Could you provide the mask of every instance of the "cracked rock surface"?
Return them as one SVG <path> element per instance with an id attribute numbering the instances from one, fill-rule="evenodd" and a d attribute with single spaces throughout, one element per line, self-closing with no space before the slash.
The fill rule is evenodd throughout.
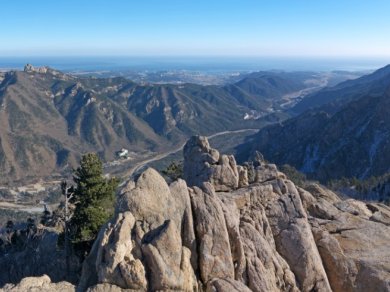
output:
<path id="1" fill-rule="evenodd" d="M 211 148 L 205 137 L 192 137 L 184 148 L 184 180 L 179 180 L 168 185 L 158 172 L 149 168 L 134 182 L 129 182 L 120 195 L 115 219 L 102 229 L 89 257 L 84 265 L 82 279 L 79 286 L 80 292 L 92 286 L 97 291 L 99 285 L 112 285 L 106 287 L 141 291 L 346 291 L 390 291 L 390 208 L 381 204 L 367 204 L 354 200 L 341 200 L 337 195 L 321 186 L 313 184 L 305 190 L 297 187 L 273 165 L 259 162 L 250 168 L 237 165 L 233 156 L 220 155 L 218 151 Z"/>
<path id="2" fill-rule="evenodd" d="M 272 164 L 267 164 L 263 161 L 247 166 L 238 166 L 233 156 L 220 155 L 218 151 L 211 148 L 205 137 L 191 137 L 184 149 L 184 180 L 179 180 L 168 185 L 158 172 L 150 168 L 143 172 L 135 182 L 129 182 L 123 189 L 119 197 L 115 218 L 102 228 L 84 265 L 78 291 L 229 291 L 340 291 L 390 291 L 390 207 L 373 203 L 368 204 L 354 200 L 341 200 L 336 194 L 317 184 L 310 185 L 305 190 L 296 186 Z"/>

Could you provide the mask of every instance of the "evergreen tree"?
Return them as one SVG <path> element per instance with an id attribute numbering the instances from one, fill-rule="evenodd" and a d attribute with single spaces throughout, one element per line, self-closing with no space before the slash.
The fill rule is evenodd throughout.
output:
<path id="1" fill-rule="evenodd" d="M 78 243 L 94 240 L 100 228 L 114 213 L 115 195 L 115 191 L 118 185 L 118 181 L 116 178 L 106 179 L 103 175 L 103 168 L 102 163 L 97 154 L 90 153 L 83 156 L 80 162 L 80 166 L 74 171 L 74 181 L 76 185 L 72 200 L 76 207 L 70 223 L 73 235 L 73 242 Z"/>

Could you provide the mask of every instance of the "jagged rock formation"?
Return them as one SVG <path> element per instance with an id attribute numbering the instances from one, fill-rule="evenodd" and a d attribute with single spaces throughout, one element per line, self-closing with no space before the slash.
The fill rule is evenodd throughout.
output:
<path id="1" fill-rule="evenodd" d="M 390 208 L 384 204 L 366 203 L 351 199 L 342 200 L 334 193 L 317 184 L 312 184 L 304 189 L 297 187 L 273 165 L 265 163 L 259 155 L 257 160 L 244 166 L 237 166 L 234 157 L 222 155 L 211 147 L 205 137 L 191 137 L 184 149 L 185 164 L 184 175 L 187 181 L 180 179 L 168 185 L 158 172 L 150 168 L 143 172 L 135 182 L 129 181 L 119 195 L 115 217 L 102 228 L 84 265 L 77 291 L 99 292 L 104 291 L 120 292 L 127 291 L 342 291 L 390 291 Z M 6 285 L 2 291 L 74 291 L 74 286 L 64 282 L 53 284 L 47 276 L 33 278 L 26 278 L 18 285 Z"/>
<path id="2" fill-rule="evenodd" d="M 136 182 L 130 181 L 120 193 L 115 218 L 102 228 L 89 256 L 84 263 L 79 290 L 100 291 L 120 291 L 126 289 L 141 291 L 372 291 L 390 291 L 390 208 L 380 204 L 367 204 L 354 200 L 343 201 L 334 194 L 318 185 L 312 185 L 306 190 L 297 187 L 273 166 L 260 161 L 250 167 L 238 167 L 233 157 L 221 155 L 209 146 L 208 141 L 201 137 L 192 137 L 184 148 L 185 163 L 184 176 L 187 181 L 179 180 L 168 185 L 156 171 L 149 168 L 139 176 Z"/>
<path id="3" fill-rule="evenodd" d="M 54 291 L 69 292 L 75 292 L 75 286 L 67 282 L 52 283 L 50 278 L 46 275 L 44 275 L 40 277 L 28 277 L 23 279 L 18 285 L 8 284 L 1 289 L 0 288 L 0 292 L 27 292 L 25 291 L 33 292 L 37 291 L 42 292 L 50 292 Z"/>
<path id="4" fill-rule="evenodd" d="M 240 185 L 242 186 L 247 184 L 247 175 L 245 171 L 242 167 L 237 167 L 234 156 L 230 155 L 220 155 L 217 150 L 210 148 L 209 144 L 206 138 L 193 136 L 186 144 L 184 148 L 184 156 L 186 157 L 184 167 L 184 178 L 189 185 L 194 185 L 201 186 L 203 183 L 208 181 L 212 183 L 216 191 L 223 191 L 236 188 Z"/>
<path id="5" fill-rule="evenodd" d="M 107 227 L 102 229 L 84 266 L 80 286 L 85 288 L 94 283 L 107 283 L 114 284 L 120 287 L 143 290 L 150 289 L 154 291 L 168 289 L 178 289 L 190 291 L 197 286 L 196 279 L 191 263 L 192 255 L 194 265 L 196 252 L 195 235 L 193 229 L 192 214 L 189 195 L 185 182 L 180 180 L 168 186 L 163 178 L 154 169 L 149 169 L 141 175 L 136 184 L 131 182 L 124 188 L 120 197 L 115 222 L 109 223 Z"/>
<path id="6" fill-rule="evenodd" d="M 45 67 L 39 67 L 35 68 L 34 66 L 30 64 L 26 64 L 24 67 L 24 72 L 29 73 L 33 73 L 33 72 L 37 73 L 46 74 L 48 72 L 49 68 L 50 67 L 43 66 Z"/>

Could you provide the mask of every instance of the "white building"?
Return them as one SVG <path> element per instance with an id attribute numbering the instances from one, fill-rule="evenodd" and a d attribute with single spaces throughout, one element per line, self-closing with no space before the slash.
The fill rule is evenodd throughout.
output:
<path id="1" fill-rule="evenodd" d="M 119 151 L 116 152 L 118 153 L 116 153 L 119 158 L 128 158 L 129 151 L 127 149 L 123 148 Z"/>

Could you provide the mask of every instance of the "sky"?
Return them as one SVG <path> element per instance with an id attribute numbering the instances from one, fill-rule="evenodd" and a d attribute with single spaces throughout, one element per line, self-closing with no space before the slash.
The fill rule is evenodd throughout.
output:
<path id="1" fill-rule="evenodd" d="M 390 0 L 384 0 L 210 0 L 57 0 L 0 0 L 1 7 L 0 14 L 0 56 L 178 56 L 259 56 L 340 57 L 364 57 L 373 58 L 390 57 Z"/>

